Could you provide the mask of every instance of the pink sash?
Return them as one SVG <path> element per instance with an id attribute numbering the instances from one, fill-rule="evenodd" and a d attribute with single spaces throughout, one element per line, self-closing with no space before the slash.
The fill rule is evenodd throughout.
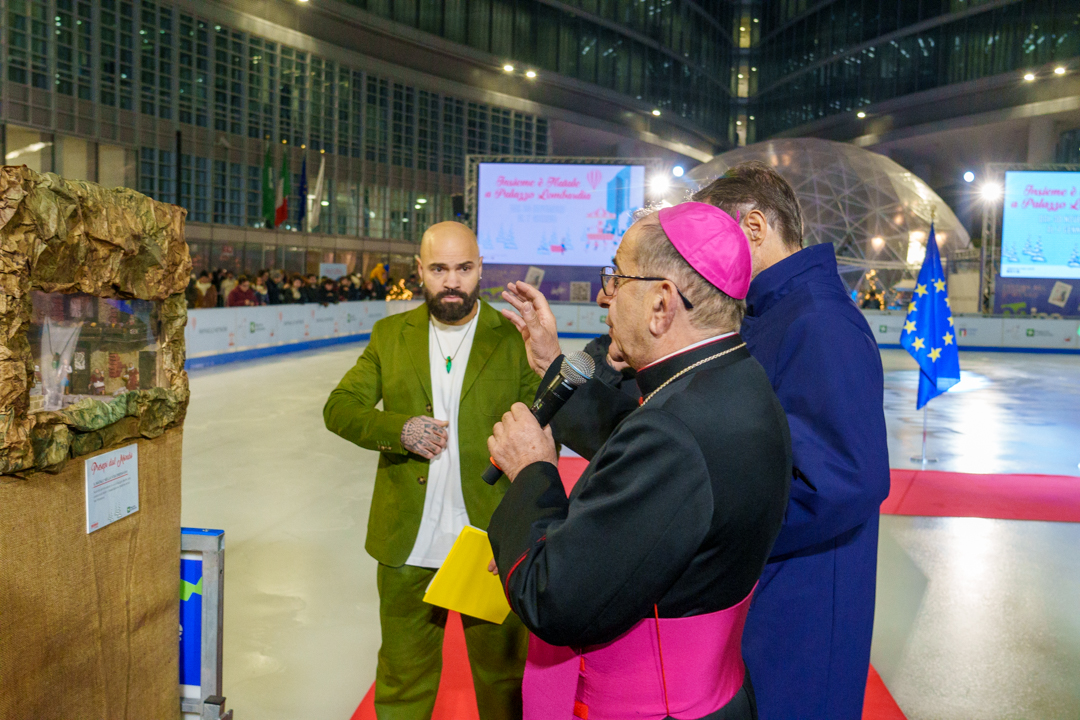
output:
<path id="1" fill-rule="evenodd" d="M 629 718 L 660 720 L 668 715 L 679 720 L 695 720 L 716 711 L 732 699 L 744 683 L 745 670 L 741 655 L 741 638 L 753 591 L 739 604 L 719 612 L 685 618 L 644 619 L 619 638 L 606 644 L 577 649 L 550 645 L 531 635 L 523 684 L 524 720 L 622 720 Z"/>

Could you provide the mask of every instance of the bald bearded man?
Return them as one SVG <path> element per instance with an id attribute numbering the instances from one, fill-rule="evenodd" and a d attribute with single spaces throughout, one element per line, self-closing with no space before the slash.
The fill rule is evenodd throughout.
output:
<path id="1" fill-rule="evenodd" d="M 461 223 L 445 222 L 431 226 L 423 236 L 417 265 L 426 303 L 412 311 L 384 318 L 374 325 L 369 345 L 329 398 L 323 411 L 327 428 L 354 444 L 381 453 L 368 525 L 366 549 L 379 563 L 377 572 L 382 639 L 376 675 L 375 708 L 380 720 L 431 718 L 441 671 L 441 649 L 446 611 L 422 602 L 426 588 L 465 524 L 484 529 L 510 484 L 504 476 L 493 489 L 480 479 L 490 459 L 485 442 L 494 424 L 516 402 L 532 403 L 540 379 L 530 367 L 522 337 L 512 323 L 478 298 L 482 266 L 475 234 Z M 463 616 L 463 623 L 481 720 L 521 717 L 521 686 L 528 634 L 513 613 L 501 626 Z"/>

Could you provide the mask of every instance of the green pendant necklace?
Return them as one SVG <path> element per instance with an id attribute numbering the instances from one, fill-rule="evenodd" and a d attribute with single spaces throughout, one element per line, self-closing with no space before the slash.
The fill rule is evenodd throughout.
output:
<path id="1" fill-rule="evenodd" d="M 452 362 L 463 346 L 467 336 L 468 330 L 463 331 L 465 335 L 459 344 L 453 355 L 448 355 L 442 350 L 438 332 L 436 329 L 433 333 L 441 356 L 445 356 L 446 364 L 446 371 L 448 374 L 451 372 Z"/>

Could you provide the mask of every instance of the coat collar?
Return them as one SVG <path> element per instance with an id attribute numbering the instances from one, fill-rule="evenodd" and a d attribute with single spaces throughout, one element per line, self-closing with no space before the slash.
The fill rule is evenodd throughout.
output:
<path id="1" fill-rule="evenodd" d="M 478 312 L 477 325 L 463 381 L 461 398 L 466 395 L 489 360 L 502 338 L 496 330 L 501 325 L 501 315 L 483 300 L 478 300 L 480 307 Z M 420 306 L 408 312 L 404 332 L 404 340 L 408 348 L 411 363 L 430 403 L 432 400 L 431 372 L 429 358 L 429 338 L 430 318 L 427 304 L 423 302 Z"/>
<path id="2" fill-rule="evenodd" d="M 763 271 L 752 280 L 746 300 L 748 317 L 760 317 L 799 284 L 806 280 L 820 277 L 838 281 L 839 277 L 834 247 L 832 243 L 822 243 L 804 248 Z"/>
<path id="3" fill-rule="evenodd" d="M 743 340 L 738 333 L 726 338 L 709 343 L 679 354 L 647 367 L 637 373 L 636 380 L 644 398 L 681 372 L 696 363 L 717 354 L 737 347 L 743 344 Z M 725 367 L 738 360 L 749 357 L 748 351 L 743 347 L 703 366 L 709 369 Z"/>

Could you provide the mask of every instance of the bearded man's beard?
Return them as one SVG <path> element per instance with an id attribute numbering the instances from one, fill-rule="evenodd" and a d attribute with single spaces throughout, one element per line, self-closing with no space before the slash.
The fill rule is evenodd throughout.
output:
<path id="1" fill-rule="evenodd" d="M 479 297 L 479 283 L 469 294 L 453 289 L 447 289 L 437 294 L 432 294 L 426 286 L 423 289 L 426 303 L 431 316 L 442 323 L 451 324 L 461 321 L 471 313 Z M 444 303 L 443 299 L 448 297 L 455 297 L 463 299 L 461 303 Z"/>

